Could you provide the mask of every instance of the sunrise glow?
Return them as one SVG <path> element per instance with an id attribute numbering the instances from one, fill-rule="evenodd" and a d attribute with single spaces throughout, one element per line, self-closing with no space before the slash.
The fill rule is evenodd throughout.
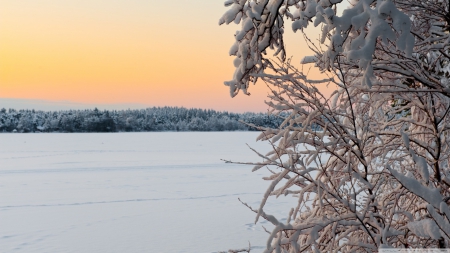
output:
<path id="1" fill-rule="evenodd" d="M 268 107 L 263 103 L 268 90 L 263 84 L 251 88 L 251 96 L 242 95 L 232 99 L 223 81 L 231 79 L 233 71 L 232 58 L 228 56 L 228 51 L 233 42 L 233 33 L 240 27 L 236 25 L 218 26 L 217 22 L 224 10 L 223 1 L 108 1 L 104 0 L 54 1 L 47 0 L 39 1 L 12 1 L 0 0 L 0 98 L 40 99 L 57 101 L 62 100 L 84 103 L 138 103 L 148 106 L 176 106 L 209 108 L 234 111 L 264 111 Z M 287 47 L 289 55 L 294 55 L 297 62 L 308 51 L 300 34 L 287 34 Z M 312 70 L 313 75 L 318 73 Z"/>

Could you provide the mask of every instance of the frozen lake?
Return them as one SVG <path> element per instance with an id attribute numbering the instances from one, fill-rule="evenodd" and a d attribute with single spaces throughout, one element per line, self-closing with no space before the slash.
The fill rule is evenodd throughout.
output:
<path id="1" fill-rule="evenodd" d="M 252 173 L 251 166 L 224 163 L 221 159 L 230 159 L 234 161 L 261 161 L 244 143 L 247 143 L 258 150 L 268 151 L 270 147 L 266 143 L 254 142 L 258 132 L 154 132 L 150 133 L 72 134 L 0 134 L 0 252 L 158 252 L 171 253 L 190 252 L 194 253 L 211 252 L 247 247 L 249 240 L 254 248 L 253 252 L 261 252 L 267 236 L 262 227 L 271 228 L 266 222 L 253 223 L 255 215 L 238 201 L 238 197 L 256 208 L 269 182 L 260 179 L 270 174 L 265 169 Z M 279 218 L 288 216 L 289 208 L 297 201 L 292 198 L 280 198 L 269 201 L 267 211 Z"/>

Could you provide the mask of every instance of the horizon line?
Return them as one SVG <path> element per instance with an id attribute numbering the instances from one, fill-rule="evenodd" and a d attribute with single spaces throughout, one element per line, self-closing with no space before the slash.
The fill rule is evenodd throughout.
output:
<path id="1" fill-rule="evenodd" d="M 78 110 L 93 110 L 96 108 L 99 110 L 136 110 L 152 108 L 172 107 L 173 108 L 199 109 L 206 110 L 213 110 L 219 112 L 223 112 L 244 113 L 248 112 L 259 113 L 263 113 L 266 111 L 244 111 L 240 112 L 232 110 L 227 110 L 211 108 L 193 107 L 189 107 L 181 105 L 153 105 L 138 103 L 86 103 L 67 100 L 52 100 L 38 99 L 16 98 L 4 98 L 0 97 L 0 108 L 19 110 L 53 111 Z"/>

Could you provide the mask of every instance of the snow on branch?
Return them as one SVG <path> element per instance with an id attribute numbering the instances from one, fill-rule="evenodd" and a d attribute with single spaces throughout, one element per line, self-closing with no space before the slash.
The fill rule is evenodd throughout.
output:
<path id="1" fill-rule="evenodd" d="M 257 153 L 260 161 L 253 163 L 255 170 L 265 167 L 271 174 L 263 179 L 272 181 L 263 197 L 256 218 L 263 215 L 275 225 L 266 245 L 266 252 L 376 252 L 380 249 L 393 248 L 450 248 L 450 213 L 448 205 L 450 197 L 450 20 L 450 2 L 438 0 L 421 1 L 415 0 L 354 0 L 347 7 L 342 0 L 237 0 L 225 2 L 229 9 L 219 23 L 241 23 L 241 30 L 235 34 L 235 42 L 230 51 L 236 68 L 232 80 L 226 82 L 233 97 L 241 91 L 248 94 L 249 83 L 261 80 L 270 88 L 267 103 L 271 114 L 281 116 L 280 124 L 276 127 L 259 128 L 262 132 L 257 140 L 269 142 L 273 149 L 266 154 Z M 313 81 L 285 59 L 284 22 L 291 20 L 293 31 L 301 31 L 315 55 L 302 58 L 301 64 L 312 63 L 331 78 Z M 293 198 L 292 210 L 286 223 L 264 213 L 269 198 L 284 196 Z M 307 30 L 311 25 L 320 26 L 323 31 L 319 42 L 325 45 L 319 48 L 307 35 Z M 320 83 L 330 90 L 318 89 Z M 268 52 L 280 56 L 275 59 Z"/>
<path id="2" fill-rule="evenodd" d="M 443 244 L 441 234 L 445 235 L 446 223 L 440 226 L 434 224 L 448 218 L 450 214 L 446 200 L 450 199 L 447 182 L 449 153 L 448 129 L 440 127 L 442 121 L 450 123 L 447 112 L 450 99 L 443 94 L 429 93 L 388 93 L 368 92 L 360 83 L 362 76 L 342 76 L 345 80 L 337 91 L 328 96 L 322 93 L 291 65 L 281 62 L 273 62 L 273 72 L 279 75 L 260 75 L 261 79 L 271 87 L 270 102 L 274 114 L 283 115 L 284 119 L 277 128 L 264 128 L 257 140 L 269 142 L 273 149 L 265 155 L 254 150 L 262 161 L 253 163 L 254 169 L 267 168 L 271 175 L 263 178 L 271 181 L 257 210 L 251 209 L 256 212 L 256 221 L 261 215 L 275 226 L 269 237 L 265 252 L 277 252 L 277 250 L 315 252 L 350 252 L 359 251 L 376 252 L 381 247 L 401 247 L 406 243 L 412 247 L 436 247 Z M 293 197 L 293 208 L 286 223 L 275 217 L 266 213 L 265 207 L 271 197 Z M 438 120 L 434 115 L 440 115 Z"/>

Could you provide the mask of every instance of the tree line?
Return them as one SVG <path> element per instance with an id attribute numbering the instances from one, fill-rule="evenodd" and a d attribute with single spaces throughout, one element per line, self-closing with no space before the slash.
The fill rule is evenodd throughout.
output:
<path id="1" fill-rule="evenodd" d="M 191 109 L 176 107 L 155 107 L 151 108 L 134 110 L 97 110 L 99 109 L 79 110 L 47 111 L 6 109 L 4 108 L 0 110 L 0 132 L 21 132 L 25 133 L 32 132 L 134 132 L 157 131 L 253 131 L 257 129 L 249 125 L 255 125 L 265 127 L 274 127 L 280 124 L 284 119 L 278 116 L 269 115 L 262 113 L 241 113 L 221 112 L 213 110 L 199 109 Z"/>

